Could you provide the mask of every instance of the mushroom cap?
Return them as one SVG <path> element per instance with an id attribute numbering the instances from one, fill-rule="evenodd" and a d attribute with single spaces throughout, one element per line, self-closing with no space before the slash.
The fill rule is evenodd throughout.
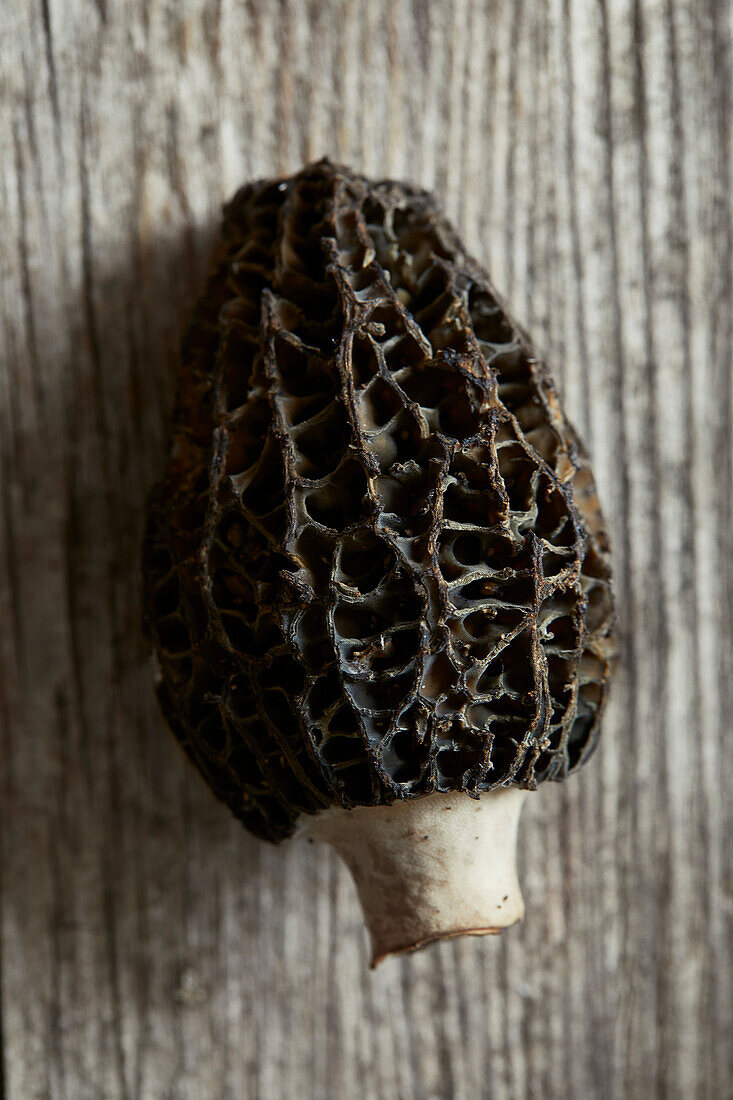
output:
<path id="1" fill-rule="evenodd" d="M 146 623 L 160 664 L 159 697 L 167 721 L 214 791 L 255 834 L 277 841 L 291 834 L 299 816 L 334 806 L 378 805 L 438 792 L 464 791 L 474 795 L 510 784 L 530 790 L 545 779 L 562 779 L 586 760 L 596 743 L 613 650 L 613 611 L 608 540 L 586 456 L 558 401 L 549 373 L 427 191 L 392 181 L 375 182 L 323 160 L 286 179 L 243 186 L 224 211 L 223 246 L 184 340 L 170 462 L 149 503 L 144 555 Z"/>

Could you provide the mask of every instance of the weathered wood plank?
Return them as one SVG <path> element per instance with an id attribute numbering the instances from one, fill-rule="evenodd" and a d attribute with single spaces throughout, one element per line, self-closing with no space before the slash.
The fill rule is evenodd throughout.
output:
<path id="1" fill-rule="evenodd" d="M 1 372 L 0 417 L 1 614 L 0 1000 L 6 1095 L 14 1100 L 315 1098 L 720 1097 L 733 1095 L 733 805 L 728 777 L 733 680 L 733 396 L 732 13 L 722 0 L 552 0 L 538 6 L 517 0 L 244 2 L 192 0 L 22 0 L 8 7 L 0 43 Z M 244 178 L 287 171 L 326 153 L 373 174 L 411 177 L 438 191 L 463 233 L 545 349 L 572 415 L 588 442 L 615 540 L 623 648 L 603 742 L 582 776 L 528 800 L 520 851 L 529 917 L 499 941 L 452 942 L 368 974 L 361 921 L 348 877 L 325 852 L 298 843 L 274 850 L 247 837 L 211 798 L 161 725 L 140 630 L 138 550 L 144 496 L 163 462 L 178 336 L 202 277 L 222 202 Z"/>

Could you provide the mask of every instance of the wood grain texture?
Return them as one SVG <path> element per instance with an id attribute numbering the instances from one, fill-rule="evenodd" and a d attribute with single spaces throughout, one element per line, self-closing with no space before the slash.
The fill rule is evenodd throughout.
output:
<path id="1" fill-rule="evenodd" d="M 731 789 L 733 486 L 733 11 L 724 0 L 443 0 L 282 0 L 18 0 L 4 6 L 0 51 L 0 387 L 0 603 L 1 613 L 0 998 L 5 1096 L 11 1100 L 218 1100 L 320 1098 L 696 1098 L 733 1097 L 733 799 Z M 160 722 L 140 628 L 139 544 L 144 496 L 163 465 L 181 323 L 201 283 L 223 200 L 247 178 L 289 171 L 325 153 L 374 175 L 408 177 L 437 190 L 465 238 L 546 352 L 570 413 L 588 443 L 614 539 L 623 648 L 601 747 L 582 775 L 527 800 L 519 855 L 529 916 L 501 939 L 451 942 L 369 973 L 360 915 L 348 875 L 325 851 L 298 842 L 274 849 L 247 836 L 213 800 Z"/>

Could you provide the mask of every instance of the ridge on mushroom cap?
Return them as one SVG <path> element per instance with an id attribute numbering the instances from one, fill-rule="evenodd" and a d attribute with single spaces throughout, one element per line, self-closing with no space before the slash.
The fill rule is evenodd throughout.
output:
<path id="1" fill-rule="evenodd" d="M 184 341 L 172 450 L 165 476 L 151 496 L 145 547 L 146 621 L 160 665 L 159 697 L 167 720 L 214 790 L 254 833 L 276 841 L 290 834 L 299 815 L 334 805 L 378 804 L 439 791 L 478 793 L 508 784 L 531 788 L 545 779 L 561 779 L 585 760 L 595 744 L 609 676 L 614 627 L 608 540 L 586 456 L 563 413 L 548 372 L 427 191 L 392 181 L 373 182 L 324 160 L 289 178 L 244 186 L 225 209 L 223 247 Z"/>

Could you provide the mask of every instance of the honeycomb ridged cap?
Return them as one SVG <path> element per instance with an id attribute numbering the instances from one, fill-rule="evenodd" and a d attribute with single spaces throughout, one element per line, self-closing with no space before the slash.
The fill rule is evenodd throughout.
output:
<path id="1" fill-rule="evenodd" d="M 334 806 L 377 805 L 436 792 L 463 791 L 476 795 L 508 784 L 530 789 L 543 779 L 561 779 L 585 760 L 596 742 L 613 649 L 613 609 L 607 537 L 587 459 L 559 404 L 547 370 L 428 193 L 394 181 L 373 182 L 324 160 L 285 180 L 257 182 L 242 188 L 225 210 L 223 245 L 184 342 L 171 459 L 150 500 L 144 553 L 146 620 L 160 667 L 159 697 L 169 724 L 215 792 L 254 833 L 275 841 L 291 834 L 299 816 Z"/>

